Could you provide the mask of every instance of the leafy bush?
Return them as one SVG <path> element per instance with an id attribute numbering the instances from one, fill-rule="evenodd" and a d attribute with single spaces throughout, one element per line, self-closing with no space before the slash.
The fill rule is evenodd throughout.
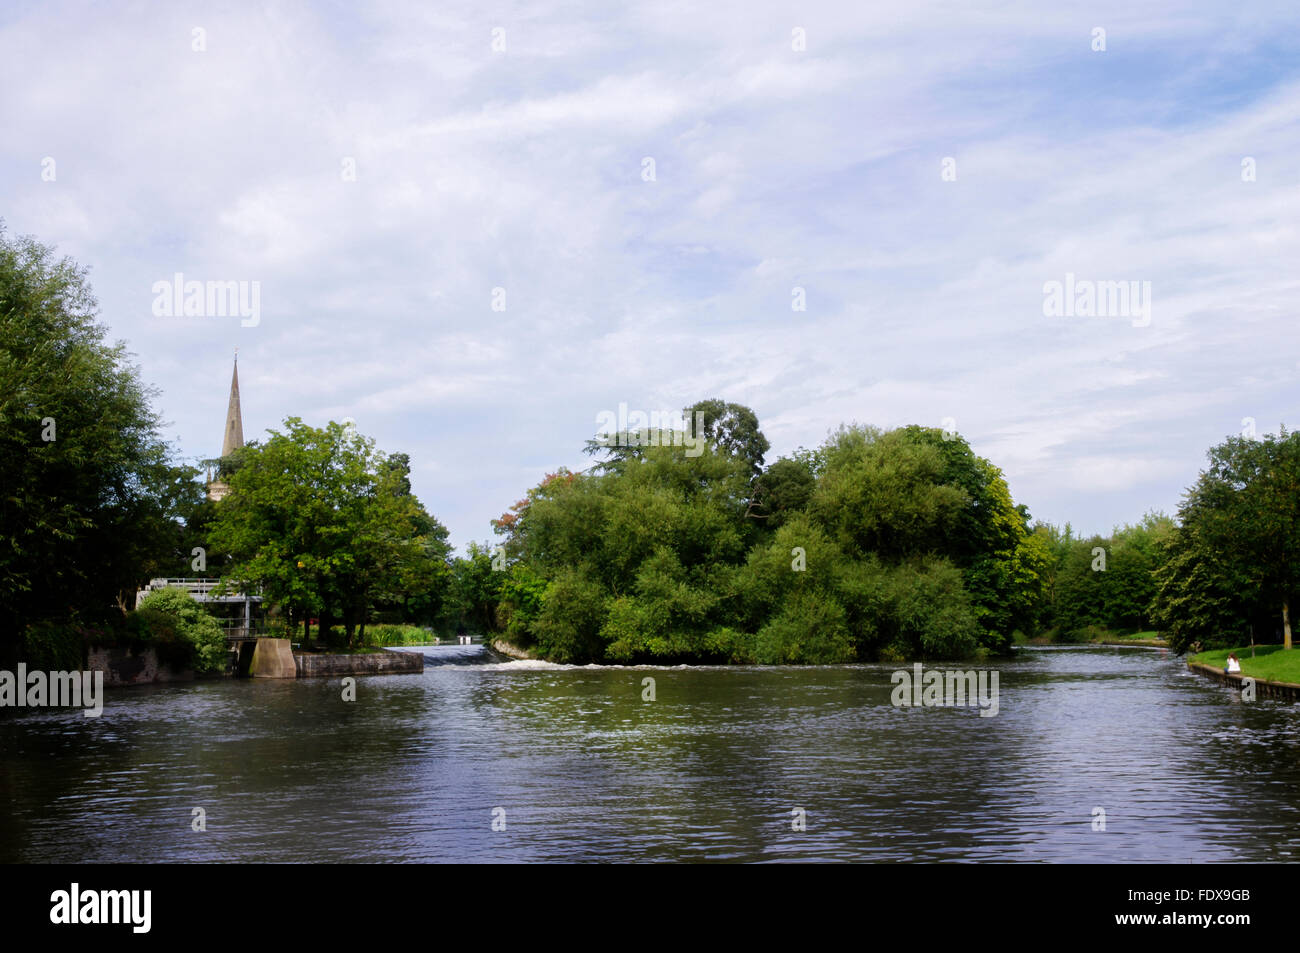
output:
<path id="1" fill-rule="evenodd" d="M 365 633 L 365 645 L 372 646 L 396 646 L 426 643 L 432 641 L 432 634 L 427 630 L 419 626 L 396 624 L 381 624 L 367 627 Z"/>
<path id="2" fill-rule="evenodd" d="M 538 645 L 548 659 L 558 662 L 584 661 L 603 655 L 598 634 L 606 616 L 605 597 L 601 586 L 571 569 L 560 571 L 547 588 L 543 601 L 542 609 L 533 627 Z"/>
<path id="3" fill-rule="evenodd" d="M 980 643 L 981 630 L 973 611 L 959 571 L 946 561 L 902 565 L 893 572 L 889 594 L 896 636 L 894 644 L 905 649 L 909 658 L 961 658 L 973 656 Z"/>
<path id="4" fill-rule="evenodd" d="M 515 564 L 499 588 L 499 602 L 496 609 L 496 620 L 508 639 L 522 645 L 528 645 L 532 640 L 529 630 L 533 622 L 541 612 L 547 582 L 523 564 Z"/>
<path id="5" fill-rule="evenodd" d="M 797 593 L 787 600 L 779 614 L 759 630 L 756 639 L 756 660 L 764 664 L 830 664 L 854 661 L 855 647 L 847 624 L 845 611 L 833 598 L 805 593 Z"/>
<path id="6" fill-rule="evenodd" d="M 1113 634 L 1105 628 L 1095 625 L 1085 625 L 1064 633 L 1058 641 L 1072 644 L 1093 642 L 1107 637 Z"/>
<path id="7" fill-rule="evenodd" d="M 85 630 L 74 624 L 63 624 L 44 622 L 28 626 L 23 636 L 20 657 L 31 668 L 46 671 L 76 671 L 82 669 L 85 658 Z"/>
<path id="8" fill-rule="evenodd" d="M 145 597 L 131 619 L 131 631 L 138 641 L 157 645 L 161 658 L 183 667 L 192 667 L 197 674 L 213 674 L 225 671 L 230 663 L 230 654 L 224 635 L 216 620 L 185 592 L 175 587 L 153 591 Z"/>

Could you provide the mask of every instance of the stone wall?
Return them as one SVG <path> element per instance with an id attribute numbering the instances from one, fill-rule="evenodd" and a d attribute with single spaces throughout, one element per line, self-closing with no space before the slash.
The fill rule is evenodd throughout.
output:
<path id="1" fill-rule="evenodd" d="M 88 666 L 91 671 L 104 671 L 104 684 L 108 686 L 122 686 L 161 682 L 188 681 L 195 679 L 193 671 L 188 669 L 177 670 L 159 661 L 156 650 L 151 647 L 142 648 L 133 654 L 126 647 L 90 647 L 88 654 Z"/>
<path id="2" fill-rule="evenodd" d="M 424 671 L 424 654 L 416 652 L 385 651 L 376 653 L 354 654 L 294 653 L 298 677 L 332 677 L 350 675 L 418 674 Z"/>
<path id="3" fill-rule="evenodd" d="M 518 660 L 533 660 L 535 657 L 531 650 L 521 649 L 505 641 L 499 639 L 491 642 L 491 648 L 503 655 Z"/>

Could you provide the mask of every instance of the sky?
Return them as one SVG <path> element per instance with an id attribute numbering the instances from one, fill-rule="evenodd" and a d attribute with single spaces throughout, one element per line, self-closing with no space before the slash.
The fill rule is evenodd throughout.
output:
<path id="1" fill-rule="evenodd" d="M 342 3 L 106 4 L 4 1 L 0 6 L 0 216 L 9 235 L 32 235 L 86 266 L 111 338 L 127 342 L 182 459 L 219 454 L 234 350 L 238 347 L 245 438 L 253 440 L 295 415 L 314 425 L 349 418 L 384 451 L 410 454 L 414 490 L 459 547 L 493 538 L 490 523 L 550 471 L 591 465 L 582 450 L 603 412 L 672 411 L 713 396 L 752 407 L 777 456 L 817 444 L 842 423 L 955 429 L 999 468 L 1034 518 L 1101 533 L 1156 509 L 1173 513 L 1212 445 L 1233 434 L 1300 427 L 1300 4 L 1284 2 L 664 3 Z M 241 313 L 167 314 L 176 273 L 187 281 L 240 283 L 250 307 Z M 1071 307 L 1050 306 L 1054 281 Z"/>

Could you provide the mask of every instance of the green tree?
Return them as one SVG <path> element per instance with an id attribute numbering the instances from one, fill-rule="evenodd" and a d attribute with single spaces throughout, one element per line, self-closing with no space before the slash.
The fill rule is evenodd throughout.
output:
<path id="1" fill-rule="evenodd" d="M 1209 464 L 1186 494 L 1179 512 L 1180 526 L 1166 548 L 1168 569 L 1160 573 L 1155 613 L 1177 636 L 1180 645 L 1221 639 L 1225 630 L 1239 637 L 1257 611 L 1267 610 L 1280 625 L 1284 647 L 1292 647 L 1290 608 L 1300 583 L 1300 435 L 1281 429 L 1279 435 L 1266 435 L 1256 441 L 1235 435 L 1209 451 Z M 1213 628 L 1226 622 L 1226 630 Z M 1185 617 L 1176 617 L 1180 607 Z"/>
<path id="2" fill-rule="evenodd" d="M 1048 548 L 1027 530 L 1024 509 L 1014 505 L 999 472 L 961 442 L 949 447 L 923 428 L 886 432 L 864 427 L 843 428 L 816 451 L 801 450 L 761 471 L 757 422 L 716 402 L 707 402 L 714 435 L 700 456 L 687 456 L 681 446 L 642 444 L 583 474 L 552 473 L 495 522 L 516 573 L 528 582 L 532 596 L 498 603 L 510 638 L 556 661 L 717 661 L 783 663 L 825 663 L 882 658 L 960 657 L 1004 647 L 1011 634 L 1004 621 L 1033 616 Z"/>
<path id="3" fill-rule="evenodd" d="M 916 443 L 897 431 L 886 433 L 870 427 L 849 427 L 834 434 L 826 446 L 826 466 L 810 506 L 815 518 L 832 533 L 846 553 L 861 557 L 872 553 L 889 562 L 920 552 L 942 551 L 970 498 L 962 488 L 941 483 L 946 461 L 938 448 Z"/>
<path id="4" fill-rule="evenodd" d="M 85 270 L 31 238 L 9 238 L 0 229 L 0 541 L 0 656 L 14 654 L 26 625 L 42 620 L 121 618 L 153 568 L 169 565 L 180 539 L 179 514 L 194 491 L 193 472 L 174 464 L 159 434 L 159 420 L 149 404 L 152 393 L 141 382 L 122 344 L 107 345 Z"/>
<path id="5" fill-rule="evenodd" d="M 803 459 L 782 457 L 765 469 L 759 478 L 755 490 L 754 502 L 750 509 L 749 516 L 765 521 L 768 527 L 773 529 L 782 525 L 795 515 L 806 510 L 816 488 L 817 478 L 808 461 Z"/>
<path id="6" fill-rule="evenodd" d="M 722 452 L 745 461 L 749 466 L 751 476 L 756 477 L 761 473 L 765 455 L 770 447 L 769 441 L 761 432 L 756 414 L 747 406 L 715 398 L 700 401 L 686 408 L 683 412 L 693 431 L 698 422 L 702 421 L 705 439 L 711 442 Z"/>
<path id="7" fill-rule="evenodd" d="M 456 557 L 451 565 L 452 576 L 451 623 L 457 630 L 468 629 L 486 634 L 497 629 L 497 612 L 506 573 L 493 569 L 494 554 L 490 544 L 470 541 L 465 557 Z"/>
<path id="8" fill-rule="evenodd" d="M 196 672 L 203 674 L 219 674 L 230 665 L 230 652 L 224 634 L 213 617 L 183 590 L 175 588 L 165 588 L 153 591 L 146 595 L 132 618 L 130 627 L 137 638 L 157 645 L 160 651 L 182 666 L 192 666 Z"/>
<path id="9" fill-rule="evenodd" d="M 229 553 L 234 561 L 228 576 L 239 583 L 260 586 L 268 599 L 288 607 L 300 621 L 319 614 L 322 634 L 327 634 L 332 620 L 341 619 L 350 644 L 359 625 L 362 636 L 370 610 L 377 604 L 409 604 L 416 596 L 427 601 L 431 589 L 441 589 L 448 582 L 446 532 L 409 493 L 408 467 L 402 458 L 388 458 L 376 451 L 373 441 L 336 422 L 316 429 L 291 416 L 285 423 L 285 433 L 273 431 L 266 443 L 245 454 L 240 468 L 229 476 L 230 492 L 220 503 L 208 536 L 215 547 Z"/>

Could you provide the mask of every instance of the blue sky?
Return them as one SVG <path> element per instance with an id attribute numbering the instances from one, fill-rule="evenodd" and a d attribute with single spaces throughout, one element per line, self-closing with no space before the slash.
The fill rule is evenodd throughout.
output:
<path id="1" fill-rule="evenodd" d="M 342 4 L 104 5 L 7 3 L 0 13 L 0 210 L 9 233 L 32 234 L 89 266 L 105 323 L 136 355 L 181 454 L 197 459 L 218 453 L 233 349 L 239 346 L 245 434 L 251 439 L 293 414 L 313 423 L 350 417 L 385 450 L 410 453 L 416 492 L 462 548 L 549 470 L 588 464 L 580 449 L 602 411 L 675 409 L 713 395 L 753 406 L 777 455 L 818 442 L 839 423 L 954 425 L 1001 469 L 1035 517 L 1095 532 L 1177 504 L 1211 446 L 1253 418 L 1260 433 L 1300 422 L 1300 230 L 1300 8 L 1293 3 L 916 3 L 888 11 L 861 4 L 602 4 L 590 3 Z M 237 316 L 157 317 L 151 287 L 179 271 L 192 280 L 260 282 L 261 322 L 245 328 Z M 1045 317 L 1043 285 L 1071 273 L 1084 280 L 1151 282 L 1151 316 Z M 805 289 L 807 311 L 791 311 L 793 287 Z M 505 288 L 505 311 L 491 310 L 493 288 Z M 1243 158 L 1255 160 L 1255 181 L 1242 181 Z M 956 180 L 941 177 L 944 157 L 955 159 Z"/>

